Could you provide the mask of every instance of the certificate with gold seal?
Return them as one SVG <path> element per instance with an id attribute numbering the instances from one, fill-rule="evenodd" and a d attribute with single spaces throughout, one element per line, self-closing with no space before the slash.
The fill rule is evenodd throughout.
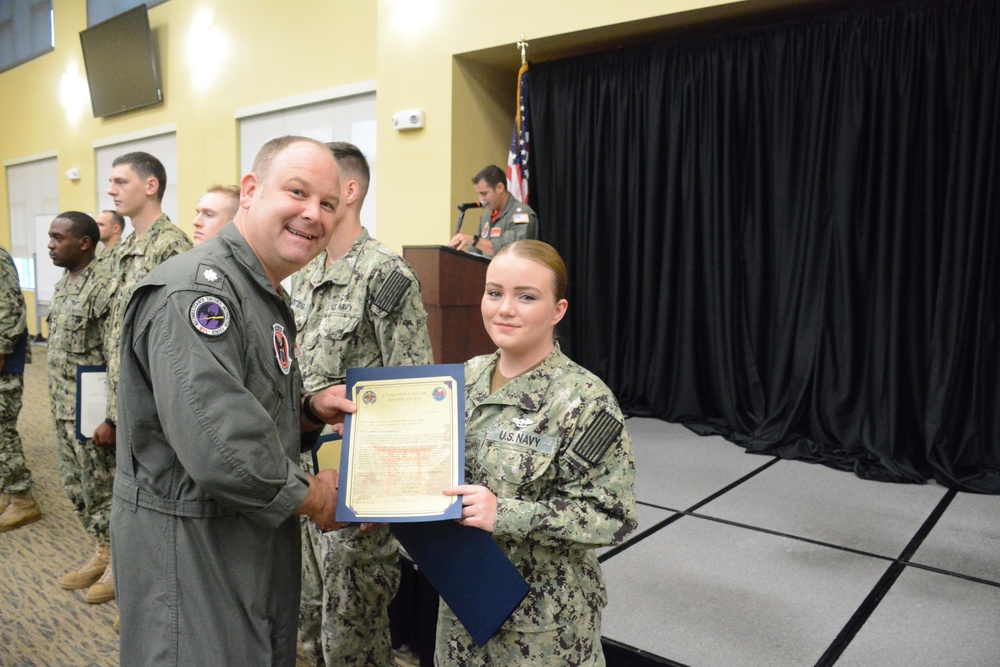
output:
<path id="1" fill-rule="evenodd" d="M 443 496 L 443 489 L 463 484 L 464 478 L 464 366 L 459 364 L 404 367 L 349 369 L 347 373 L 347 397 L 357 405 L 357 412 L 346 417 L 340 460 L 337 520 L 351 522 L 412 522 L 461 518 L 461 496 Z"/>

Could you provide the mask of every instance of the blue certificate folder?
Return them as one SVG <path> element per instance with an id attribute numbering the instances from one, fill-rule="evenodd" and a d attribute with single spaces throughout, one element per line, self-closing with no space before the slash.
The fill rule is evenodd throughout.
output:
<path id="1" fill-rule="evenodd" d="M 435 388 L 434 399 L 455 401 L 457 413 L 453 417 L 458 436 L 453 483 L 448 486 L 459 486 L 464 482 L 465 438 L 464 409 L 464 364 L 444 364 L 415 366 L 348 369 L 346 379 L 346 392 L 349 399 L 359 393 L 364 394 L 365 398 L 358 402 L 358 409 L 363 410 L 368 397 L 365 391 L 366 383 L 381 382 L 388 380 L 404 382 L 411 379 L 444 378 L 440 384 L 440 392 Z M 383 523 L 436 521 L 461 518 L 461 497 L 456 495 L 443 511 L 434 513 L 419 513 L 409 514 L 402 512 L 387 516 L 356 511 L 350 504 L 350 476 L 351 446 L 354 415 L 347 414 L 344 423 L 344 432 L 339 471 L 338 509 L 336 517 L 337 521 Z M 377 390 L 372 397 L 373 401 L 378 401 Z"/>
<path id="2" fill-rule="evenodd" d="M 524 579 L 493 539 L 491 534 L 478 528 L 463 526 L 453 521 L 421 523 L 390 523 L 391 530 L 413 561 L 461 622 L 478 646 L 483 647 L 522 602 L 530 589 Z"/>

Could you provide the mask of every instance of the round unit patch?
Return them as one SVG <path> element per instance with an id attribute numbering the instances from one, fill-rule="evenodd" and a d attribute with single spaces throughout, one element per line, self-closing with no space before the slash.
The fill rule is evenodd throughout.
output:
<path id="1" fill-rule="evenodd" d="M 231 320 L 228 306 L 219 298 L 207 295 L 199 298 L 192 303 L 190 310 L 190 317 L 192 325 L 201 333 L 208 336 L 220 336 L 229 328 Z"/>

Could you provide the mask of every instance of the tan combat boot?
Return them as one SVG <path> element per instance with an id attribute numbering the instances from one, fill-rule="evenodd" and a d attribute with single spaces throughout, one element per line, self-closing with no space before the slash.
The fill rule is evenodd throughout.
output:
<path id="1" fill-rule="evenodd" d="M 42 518 L 42 514 L 39 506 L 33 497 L 30 491 L 19 494 L 9 494 L 10 502 L 5 511 L 0 516 L 0 532 L 6 532 L 34 522 Z"/>
<path id="2" fill-rule="evenodd" d="M 112 565 L 110 554 L 109 556 L 109 562 L 104 572 L 98 581 L 90 586 L 86 594 L 85 599 L 88 603 L 95 604 L 105 603 L 115 598 L 115 594 Z"/>
<path id="3" fill-rule="evenodd" d="M 95 554 L 85 563 L 77 569 L 68 573 L 58 580 L 58 585 L 65 590 L 75 590 L 90 587 L 100 579 L 110 563 L 110 546 L 98 542 Z"/>

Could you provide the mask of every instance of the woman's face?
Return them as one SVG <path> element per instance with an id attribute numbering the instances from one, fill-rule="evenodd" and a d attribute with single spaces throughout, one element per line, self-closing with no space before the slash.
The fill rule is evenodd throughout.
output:
<path id="1" fill-rule="evenodd" d="M 565 299 L 556 300 L 553 287 L 555 274 L 546 266 L 534 260 L 519 257 L 508 253 L 493 259 L 488 267 L 485 290 L 481 303 L 481 310 L 485 327 L 495 345 L 506 353 L 512 353 L 518 356 L 547 353 L 552 348 L 554 328 L 564 315 L 568 304 Z"/>

